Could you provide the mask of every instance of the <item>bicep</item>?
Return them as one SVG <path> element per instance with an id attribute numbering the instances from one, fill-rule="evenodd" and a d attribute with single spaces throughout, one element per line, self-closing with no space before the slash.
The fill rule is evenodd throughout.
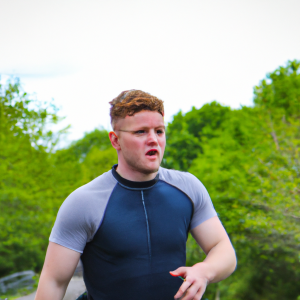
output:
<path id="1" fill-rule="evenodd" d="M 50 241 L 47 251 L 43 269 L 42 271 L 42 275 L 50 279 L 50 278 L 54 280 L 59 284 L 64 284 L 69 281 L 74 273 L 76 267 L 80 258 L 81 253 L 75 251 L 67 248 L 55 243 L 51 242 Z"/>
<path id="2" fill-rule="evenodd" d="M 193 237 L 206 254 L 215 246 L 219 243 L 223 241 L 229 241 L 229 238 L 221 222 L 217 216 L 216 216 L 209 219 L 197 226 L 191 230 L 191 233 Z"/>

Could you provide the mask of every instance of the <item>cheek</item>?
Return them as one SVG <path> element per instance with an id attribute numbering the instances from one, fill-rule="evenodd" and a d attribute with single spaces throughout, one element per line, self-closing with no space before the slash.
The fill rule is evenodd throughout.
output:
<path id="1" fill-rule="evenodd" d="M 162 151 L 163 150 L 164 151 L 166 144 L 166 140 L 165 139 L 161 139 L 163 140 L 159 141 L 159 145 Z"/>
<path id="2" fill-rule="evenodd" d="M 144 149 L 143 147 L 143 143 L 140 141 L 130 140 L 129 142 L 128 140 L 125 146 L 128 150 L 132 153 L 132 152 L 137 153 Z"/>

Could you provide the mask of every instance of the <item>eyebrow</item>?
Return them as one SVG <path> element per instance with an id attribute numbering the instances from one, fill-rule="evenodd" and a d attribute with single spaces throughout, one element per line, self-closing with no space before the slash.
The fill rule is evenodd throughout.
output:
<path id="1" fill-rule="evenodd" d="M 136 130 L 144 129 L 148 129 L 151 127 L 144 126 L 142 127 L 138 127 L 140 128 Z M 154 127 L 154 129 L 160 128 L 164 128 L 165 130 L 165 125 L 161 125 L 161 126 Z"/>
<path id="2" fill-rule="evenodd" d="M 149 129 L 150 128 L 145 126 L 143 127 L 139 127 L 138 129 L 132 130 L 124 130 L 118 129 L 118 131 L 129 132 L 135 132 L 141 130 Z M 164 130 L 166 129 L 165 125 L 161 125 L 163 126 L 158 126 L 153 129 L 158 129 L 163 128 Z"/>

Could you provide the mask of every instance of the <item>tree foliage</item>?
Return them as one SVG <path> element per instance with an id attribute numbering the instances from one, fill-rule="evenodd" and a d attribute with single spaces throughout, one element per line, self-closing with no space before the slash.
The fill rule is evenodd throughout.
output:
<path id="1" fill-rule="evenodd" d="M 52 223 L 52 209 L 50 200 L 55 194 L 55 187 L 52 174 L 54 171 L 48 151 L 55 143 L 55 135 L 47 128 L 49 124 L 57 122 L 57 118 L 55 108 L 50 106 L 45 108 L 31 100 L 21 91 L 18 81 L 4 86 L 0 86 L 0 188 L 0 276 L 23 268 L 39 268 L 43 260 L 45 248 L 45 238 L 47 238 L 48 230 Z"/>
<path id="2" fill-rule="evenodd" d="M 73 190 L 89 181 L 109 169 L 112 164 L 116 163 L 116 155 L 107 149 L 105 138 L 109 141 L 106 130 L 96 130 L 65 149 L 55 151 L 53 150 L 59 139 L 59 133 L 54 133 L 50 130 L 52 124 L 56 124 L 59 120 L 56 107 L 52 104 L 46 106 L 39 102 L 30 99 L 27 94 L 23 92 L 18 81 L 0 87 L 0 223 L 0 277 L 15 272 L 30 269 L 40 271 L 43 263 L 49 235 L 59 208 L 63 201 Z M 91 159 L 98 163 L 99 169 L 98 173 Z M 103 141 L 103 147 L 96 150 L 96 146 Z M 105 163 L 100 163 L 102 155 L 105 159 Z M 89 147 L 94 147 L 90 152 Z"/>

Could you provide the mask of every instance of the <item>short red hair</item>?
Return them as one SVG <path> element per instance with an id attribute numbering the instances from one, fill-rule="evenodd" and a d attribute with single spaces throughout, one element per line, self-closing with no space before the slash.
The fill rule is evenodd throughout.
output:
<path id="1" fill-rule="evenodd" d="M 109 103 L 111 104 L 110 113 L 112 128 L 118 119 L 125 118 L 127 115 L 132 116 L 137 113 L 143 110 L 156 111 L 164 117 L 164 110 L 163 101 L 152 95 L 148 93 L 144 92 L 140 90 L 127 90 L 129 91 L 124 91 L 111 101 Z"/>

